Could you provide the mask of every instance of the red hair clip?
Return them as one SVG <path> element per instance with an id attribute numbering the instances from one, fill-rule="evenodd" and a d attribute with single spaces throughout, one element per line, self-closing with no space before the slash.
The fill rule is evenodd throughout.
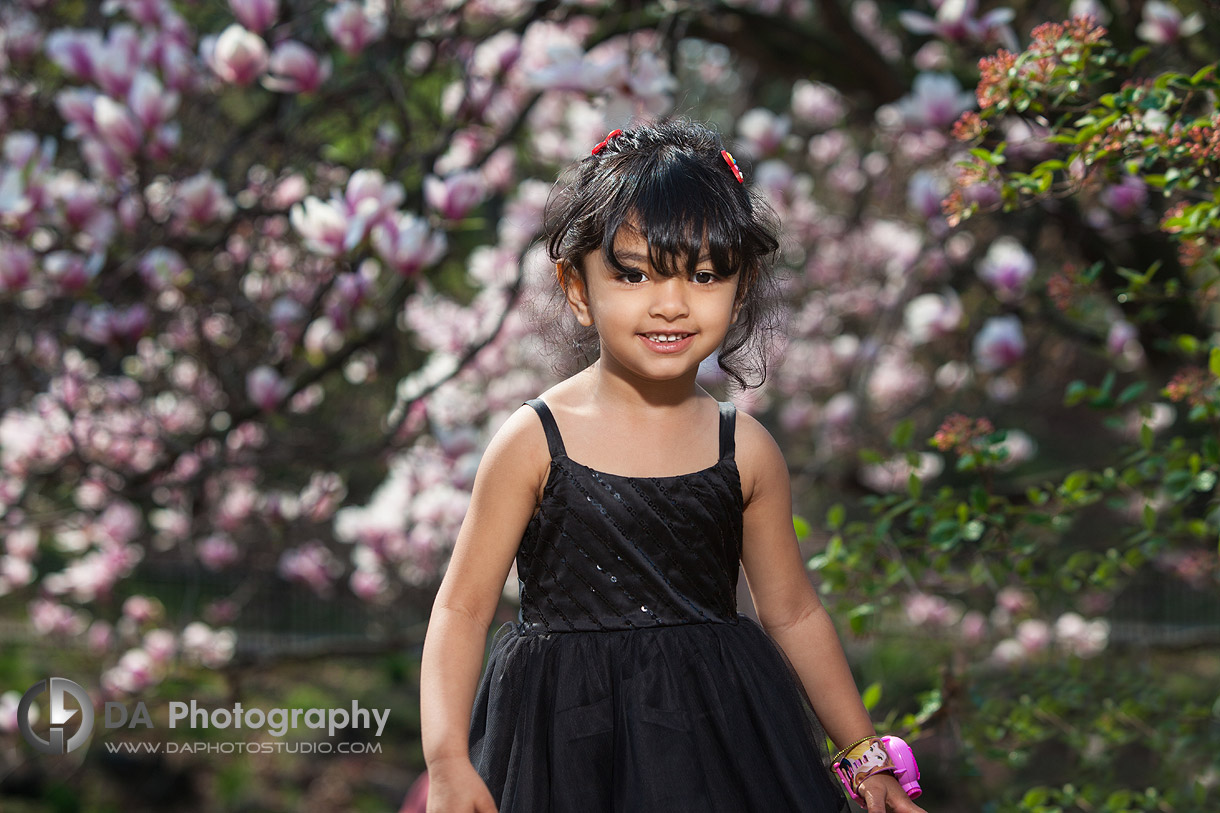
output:
<path id="1" fill-rule="evenodd" d="M 744 183 L 744 178 L 738 166 L 736 161 L 730 153 L 726 150 L 722 150 L 721 155 L 729 166 L 739 183 Z"/>
<path id="2" fill-rule="evenodd" d="M 609 141 L 622 133 L 622 129 L 616 129 L 611 132 L 598 144 L 592 149 L 591 154 L 594 155 L 598 154 L 604 147 L 606 147 Z"/>

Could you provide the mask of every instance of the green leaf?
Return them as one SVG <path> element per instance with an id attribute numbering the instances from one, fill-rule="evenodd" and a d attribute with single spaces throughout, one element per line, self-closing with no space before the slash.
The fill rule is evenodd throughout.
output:
<path id="1" fill-rule="evenodd" d="M 1089 472 L 1085 471 L 1077 471 L 1070 474 L 1064 481 L 1063 489 L 1070 493 L 1078 492 L 1086 487 L 1089 481 Z"/>
<path id="2" fill-rule="evenodd" d="M 809 535 L 811 528 L 809 524 L 804 518 L 797 515 L 793 515 L 793 520 L 794 530 L 798 540 L 803 540 Z"/>
<path id="3" fill-rule="evenodd" d="M 842 503 L 835 503 L 829 510 L 827 516 L 827 527 L 832 530 L 837 530 L 841 528 L 845 520 L 846 509 Z"/>
<path id="4" fill-rule="evenodd" d="M 909 418 L 899 421 L 891 433 L 890 440 L 891 444 L 897 449 L 905 449 L 909 447 L 913 436 L 914 426 L 914 421 Z"/>
<path id="5" fill-rule="evenodd" d="M 1212 374 L 1218 378 L 1220 378 L 1220 346 L 1216 346 L 1211 349 L 1209 355 L 1209 369 Z"/>
<path id="6" fill-rule="evenodd" d="M 876 682 L 866 688 L 861 697 L 862 702 L 867 710 L 871 711 L 876 707 L 882 696 L 882 688 L 880 683 Z"/>
<path id="7" fill-rule="evenodd" d="M 1141 381 L 1132 384 L 1123 389 L 1116 400 L 1116 405 L 1121 406 L 1126 404 L 1135 399 L 1144 392 L 1147 387 L 1147 382 Z"/>

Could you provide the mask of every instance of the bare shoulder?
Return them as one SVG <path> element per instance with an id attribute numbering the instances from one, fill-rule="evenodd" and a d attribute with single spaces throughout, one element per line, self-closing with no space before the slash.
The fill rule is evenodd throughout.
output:
<path id="1" fill-rule="evenodd" d="M 779 481 L 787 481 L 787 465 L 781 449 L 769 431 L 755 418 L 738 408 L 736 415 L 734 439 L 736 460 L 741 478 L 744 503 L 748 506 L 755 496 L 779 485 Z"/>
<path id="2" fill-rule="evenodd" d="M 511 414 L 494 434 L 487 447 L 480 463 L 480 471 L 486 470 L 491 475 L 507 475 L 519 484 L 534 486 L 531 490 L 540 494 L 549 472 L 550 454 L 544 428 L 539 415 L 533 407 L 523 404 Z"/>

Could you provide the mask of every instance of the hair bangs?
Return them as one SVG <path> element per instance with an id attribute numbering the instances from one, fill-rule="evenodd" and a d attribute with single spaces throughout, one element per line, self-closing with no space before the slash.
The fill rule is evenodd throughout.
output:
<path id="1" fill-rule="evenodd" d="M 621 186 L 606 211 L 605 236 L 601 249 L 607 262 L 621 271 L 629 270 L 618 256 L 617 235 L 624 228 L 640 235 L 647 243 L 649 264 L 654 271 L 664 276 L 689 275 L 701 264 L 710 263 L 718 276 L 728 278 L 736 275 L 751 258 L 746 238 L 738 224 L 750 213 L 742 210 L 742 199 L 716 174 L 724 168 L 677 150 L 657 151 L 631 180 Z"/>

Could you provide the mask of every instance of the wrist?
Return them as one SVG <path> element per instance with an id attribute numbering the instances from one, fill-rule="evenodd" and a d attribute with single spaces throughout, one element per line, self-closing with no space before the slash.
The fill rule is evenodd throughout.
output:
<path id="1" fill-rule="evenodd" d="M 425 762 L 429 771 L 444 770 L 454 765 L 470 764 L 469 754 L 465 751 L 451 750 L 448 750 L 429 755 L 425 755 Z"/>

